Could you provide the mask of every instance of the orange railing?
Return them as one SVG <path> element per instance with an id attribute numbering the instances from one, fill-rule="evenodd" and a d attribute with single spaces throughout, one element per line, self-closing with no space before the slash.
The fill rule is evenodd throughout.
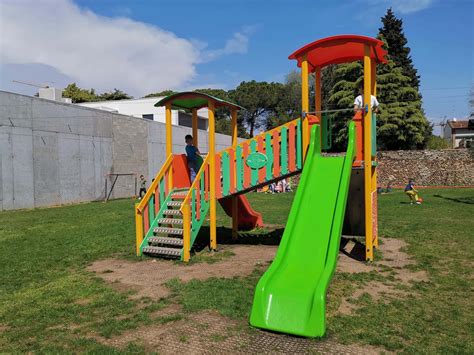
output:
<path id="1" fill-rule="evenodd" d="M 265 184 L 284 177 L 301 170 L 303 163 L 303 148 L 302 119 L 296 119 L 268 131 L 260 133 L 254 137 L 239 144 L 235 147 L 229 147 L 216 154 L 216 198 L 221 198 Z M 250 163 L 249 158 L 255 162 Z"/>

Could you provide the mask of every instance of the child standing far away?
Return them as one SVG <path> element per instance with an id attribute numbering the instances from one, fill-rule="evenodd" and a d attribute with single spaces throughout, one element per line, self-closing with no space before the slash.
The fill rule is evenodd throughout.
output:
<path id="1" fill-rule="evenodd" d="M 145 194 L 146 194 L 146 181 L 144 177 L 144 175 L 140 175 L 140 179 L 139 184 L 140 182 L 139 199 L 143 198 L 142 197 L 142 193 Z"/>
<path id="2" fill-rule="evenodd" d="M 414 185 L 414 181 L 410 179 L 404 190 L 405 192 L 409 197 L 411 202 L 409 203 L 414 204 L 414 203 L 418 204 L 421 204 L 421 200 L 422 201 L 418 194 L 418 192 L 415 188 Z"/>
<path id="3" fill-rule="evenodd" d="M 186 135 L 185 138 L 186 146 L 185 150 L 186 150 L 188 169 L 189 167 L 191 183 L 193 183 L 194 179 L 195 179 L 198 167 L 198 154 L 200 155 L 199 149 L 195 147 L 193 143 L 193 137 L 190 135 Z"/>
<path id="4" fill-rule="evenodd" d="M 354 111 L 358 111 L 362 109 L 364 109 L 364 99 L 363 95 L 364 89 L 364 82 L 362 81 L 359 86 L 359 94 L 356 98 L 354 102 Z M 379 103 L 377 99 L 374 95 L 371 95 L 371 107 L 373 112 L 376 113 L 378 112 Z"/>

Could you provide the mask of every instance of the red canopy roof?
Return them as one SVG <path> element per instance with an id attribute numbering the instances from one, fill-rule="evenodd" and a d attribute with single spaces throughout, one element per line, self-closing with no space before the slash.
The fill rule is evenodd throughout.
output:
<path id="1" fill-rule="evenodd" d="M 301 67 L 301 63 L 304 55 L 306 55 L 309 65 L 309 71 L 313 72 L 316 67 L 324 67 L 331 64 L 337 64 L 351 62 L 364 59 L 364 45 L 370 45 L 370 57 L 378 63 L 387 63 L 386 57 L 387 51 L 382 48 L 383 42 L 379 40 L 365 36 L 353 35 L 339 35 L 318 40 L 307 45 L 299 49 L 289 56 L 289 59 L 296 59 L 298 62 L 298 67 Z"/>

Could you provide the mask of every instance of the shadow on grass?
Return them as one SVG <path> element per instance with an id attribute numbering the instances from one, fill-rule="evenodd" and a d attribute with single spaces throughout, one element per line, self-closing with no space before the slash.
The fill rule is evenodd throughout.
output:
<path id="1" fill-rule="evenodd" d="M 238 238 L 234 240 L 232 237 L 232 229 L 225 227 L 217 227 L 217 234 L 218 238 L 217 243 L 224 245 L 279 245 L 282 236 L 285 228 L 269 229 L 256 229 L 249 231 L 238 231 Z M 209 239 L 210 231 L 208 226 L 203 226 L 200 231 L 192 248 L 197 252 L 209 247 Z"/>
<path id="2" fill-rule="evenodd" d="M 444 196 L 437 194 L 435 194 L 434 197 L 440 198 L 451 201 L 459 203 L 468 204 L 474 204 L 474 196 L 463 197 L 457 198 L 453 198 Z"/>

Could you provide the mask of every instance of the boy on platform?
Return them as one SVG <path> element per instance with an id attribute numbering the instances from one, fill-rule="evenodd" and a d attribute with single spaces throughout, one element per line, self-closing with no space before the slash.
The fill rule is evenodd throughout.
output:
<path id="1" fill-rule="evenodd" d="M 188 169 L 189 167 L 191 183 L 194 181 L 198 168 L 197 166 L 198 162 L 198 155 L 200 155 L 199 149 L 195 147 L 193 137 L 190 135 L 186 135 L 185 138 L 186 146 L 185 150 L 186 150 Z"/>

